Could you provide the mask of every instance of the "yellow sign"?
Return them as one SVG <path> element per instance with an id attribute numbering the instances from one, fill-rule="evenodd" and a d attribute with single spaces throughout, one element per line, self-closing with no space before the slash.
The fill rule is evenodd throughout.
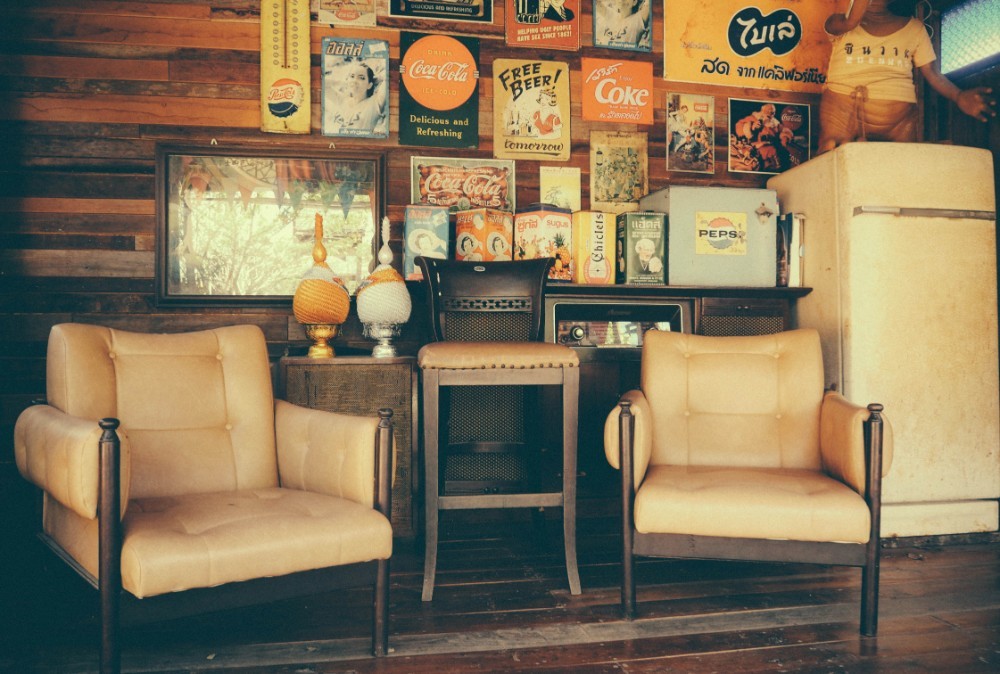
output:
<path id="1" fill-rule="evenodd" d="M 685 3 L 664 1 L 664 80 L 704 84 L 815 93 L 820 92 L 825 82 L 830 52 L 830 40 L 823 28 L 829 14 L 844 11 L 843 3 L 836 0 L 700 0 Z"/>
<path id="2" fill-rule="evenodd" d="M 309 135 L 311 128 L 310 51 L 310 15 L 309 0 L 262 0 L 261 8 L 261 131 Z"/>

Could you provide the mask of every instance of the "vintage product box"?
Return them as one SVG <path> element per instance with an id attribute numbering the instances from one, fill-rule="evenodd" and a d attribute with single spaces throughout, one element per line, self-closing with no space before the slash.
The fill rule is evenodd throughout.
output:
<path id="1" fill-rule="evenodd" d="M 478 208 L 460 211 L 456 214 L 455 235 L 455 259 L 462 261 L 496 261 L 512 259 L 513 230 L 513 217 L 510 212 L 486 208 Z"/>
<path id="2" fill-rule="evenodd" d="M 616 283 L 625 284 L 664 285 L 666 281 L 666 258 L 665 253 L 667 234 L 665 217 L 662 213 L 646 212 L 632 212 L 617 214 L 616 231 Z"/>
<path id="3" fill-rule="evenodd" d="M 582 284 L 615 284 L 614 266 L 615 232 L 614 214 L 597 211 L 577 211 L 572 214 L 572 244 L 573 269 L 572 282 Z"/>
<path id="4" fill-rule="evenodd" d="M 431 258 L 445 259 L 448 255 L 449 241 L 449 215 L 447 207 L 422 205 L 408 205 L 405 210 L 404 221 L 404 239 L 403 268 L 404 278 L 411 280 L 418 280 L 422 278 L 422 273 L 413 260 L 420 255 Z"/>
<path id="5" fill-rule="evenodd" d="M 570 210 L 543 203 L 535 203 L 517 212 L 514 219 L 514 243 L 515 259 L 520 260 L 553 257 L 555 260 L 549 272 L 549 279 L 560 281 L 571 281 L 573 272 L 572 239 L 572 214 Z"/>
<path id="6" fill-rule="evenodd" d="M 672 186 L 640 198 L 640 207 L 645 210 L 653 210 L 667 215 L 668 239 L 668 284 L 673 285 L 774 287 L 776 280 L 777 217 L 779 212 L 775 190 L 748 188 Z"/>

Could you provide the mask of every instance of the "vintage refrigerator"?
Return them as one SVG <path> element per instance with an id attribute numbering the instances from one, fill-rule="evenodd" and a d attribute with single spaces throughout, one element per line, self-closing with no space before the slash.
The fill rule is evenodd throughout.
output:
<path id="1" fill-rule="evenodd" d="M 913 536 L 997 531 L 1000 490 L 1000 377 L 998 373 L 996 207 L 992 155 L 986 149 L 911 143 L 849 143 L 768 180 L 768 187 L 776 190 L 782 211 L 804 214 L 803 284 L 813 290 L 795 304 L 797 326 L 818 328 L 823 346 L 827 382 L 857 403 L 881 402 L 894 430 L 895 452 L 891 471 L 883 486 L 882 536 Z"/>

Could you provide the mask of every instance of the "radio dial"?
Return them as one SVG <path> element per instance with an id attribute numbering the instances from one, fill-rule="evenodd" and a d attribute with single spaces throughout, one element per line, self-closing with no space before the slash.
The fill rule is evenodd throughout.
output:
<path id="1" fill-rule="evenodd" d="M 583 339 L 586 334 L 585 329 L 581 326 L 577 325 L 572 327 L 569 332 L 571 339 L 575 341 L 579 341 Z"/>

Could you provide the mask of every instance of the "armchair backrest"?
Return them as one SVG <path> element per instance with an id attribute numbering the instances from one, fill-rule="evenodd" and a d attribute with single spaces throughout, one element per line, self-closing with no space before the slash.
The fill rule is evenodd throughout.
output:
<path id="1" fill-rule="evenodd" d="M 651 464 L 695 465 L 821 469 L 819 442 L 820 412 L 823 395 L 823 366 L 818 332 L 804 329 L 768 335 L 741 337 L 710 337 L 679 333 L 649 331 L 645 334 L 641 367 L 641 388 L 650 406 L 653 434 Z"/>
<path id="2" fill-rule="evenodd" d="M 70 415 L 97 420 L 104 417 L 118 417 L 131 442 L 131 498 L 135 498 L 277 486 L 273 401 L 269 364 L 264 337 L 258 326 L 246 325 L 179 334 L 144 334 L 82 324 L 59 324 L 51 330 L 47 354 L 47 403 Z"/>
<path id="3" fill-rule="evenodd" d="M 421 256 L 416 258 L 428 286 L 428 305 L 430 309 L 433 337 L 437 341 L 537 341 L 541 334 L 543 307 L 543 289 L 553 258 L 519 261 L 469 262 L 428 258 Z"/>

